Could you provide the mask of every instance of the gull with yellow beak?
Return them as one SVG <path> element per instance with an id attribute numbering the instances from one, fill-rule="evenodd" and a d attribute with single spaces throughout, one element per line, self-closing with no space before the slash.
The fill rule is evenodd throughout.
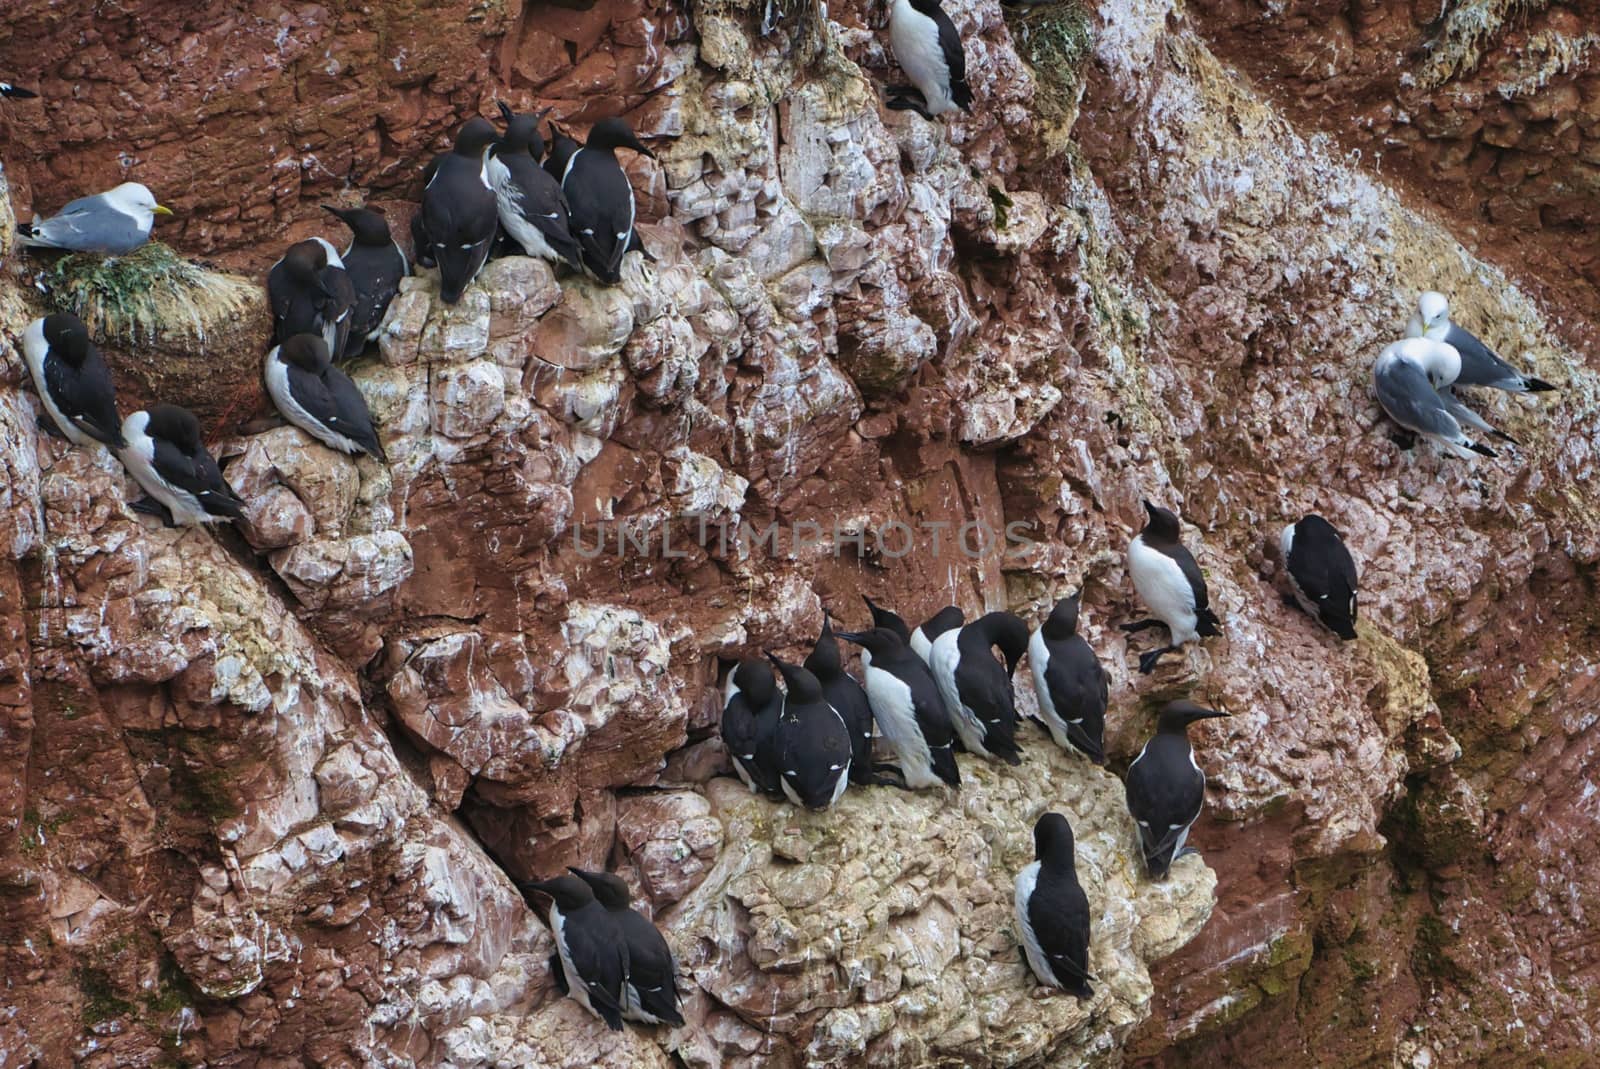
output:
<path id="1" fill-rule="evenodd" d="M 120 255 L 136 250 L 147 241 L 156 215 L 171 216 L 171 210 L 159 204 L 148 188 L 141 184 L 131 182 L 122 184 L 106 192 L 72 201 L 54 216 L 18 226 L 18 235 L 25 246 Z"/>

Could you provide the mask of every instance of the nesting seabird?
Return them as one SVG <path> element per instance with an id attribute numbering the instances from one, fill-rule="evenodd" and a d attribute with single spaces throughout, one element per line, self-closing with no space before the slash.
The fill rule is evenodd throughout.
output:
<path id="1" fill-rule="evenodd" d="M 1014 891 L 1014 909 L 1026 963 L 1041 984 L 1057 987 L 1085 1001 L 1094 995 L 1090 982 L 1096 979 L 1087 969 L 1091 934 L 1091 910 L 1076 873 L 1074 836 L 1068 820 L 1060 813 L 1048 812 L 1039 817 L 1034 829 L 1036 859 L 1016 876 Z"/>
<path id="2" fill-rule="evenodd" d="M 125 446 L 116 404 L 115 386 L 109 369 L 82 321 L 70 313 L 56 313 L 34 320 L 23 332 L 22 343 L 25 359 L 48 421 L 72 442 L 89 448 L 99 443 L 118 451 Z"/>
<path id="3" fill-rule="evenodd" d="M 965 622 L 964 612 L 958 606 L 947 606 L 913 630 L 910 636 L 909 644 L 913 651 L 926 662 L 929 662 L 933 642 L 942 634 L 959 627 Z"/>
<path id="4" fill-rule="evenodd" d="M 1293 524 L 1286 526 L 1281 536 L 1280 547 L 1293 588 L 1296 602 L 1309 614 L 1315 617 L 1342 639 L 1352 640 L 1357 637 L 1355 626 L 1357 615 L 1357 574 L 1354 560 L 1336 529 L 1321 516 L 1310 514 Z"/>
<path id="5" fill-rule="evenodd" d="M 625 119 L 613 116 L 596 123 L 584 145 L 571 156 L 562 178 L 562 189 L 570 208 L 572 230 L 580 248 L 584 270 L 597 280 L 613 285 L 619 282 L 623 256 L 635 242 L 636 205 L 632 186 L 615 155 L 615 149 L 625 147 L 653 158 L 654 154 L 640 142 Z"/>
<path id="6" fill-rule="evenodd" d="M 56 214 L 42 220 L 35 218 L 31 224 L 18 224 L 17 233 L 24 246 L 119 255 L 131 252 L 147 242 L 156 216 L 171 216 L 171 210 L 159 204 L 149 189 L 140 183 L 128 182 L 103 193 L 71 201 Z"/>
<path id="7" fill-rule="evenodd" d="M 862 646 L 865 687 L 876 724 L 897 758 L 897 766 L 908 789 L 943 786 L 959 786 L 960 778 L 953 747 L 954 732 L 937 685 L 927 665 L 912 652 L 898 632 L 882 625 L 863 632 L 838 632 L 838 637 Z"/>
<path id="8" fill-rule="evenodd" d="M 1132 540 L 1128 553 L 1129 569 L 1136 591 L 1156 617 L 1122 625 L 1124 631 L 1133 633 L 1157 626 L 1166 626 L 1170 636 L 1169 645 L 1140 655 L 1140 672 L 1146 674 L 1152 672 L 1163 655 L 1199 638 L 1221 635 L 1220 622 L 1209 606 L 1208 588 L 1198 563 L 1181 541 L 1179 521 L 1175 513 L 1145 501 L 1148 520 L 1141 533 Z"/>
<path id="9" fill-rule="evenodd" d="M 664 1024 L 681 1027 L 684 1020 L 678 1007 L 680 998 L 676 985 L 677 967 L 675 959 L 665 939 L 654 924 L 631 907 L 631 893 L 624 879 L 612 873 L 595 872 L 569 867 L 569 871 L 589 885 L 596 899 L 606 910 L 615 923 L 627 947 L 628 968 L 623 987 L 623 1017 L 649 1025 Z"/>
<path id="10" fill-rule="evenodd" d="M 845 720 L 827 702 L 817 678 L 802 666 L 788 663 L 769 653 L 769 658 L 783 678 L 786 690 L 776 734 L 781 789 L 791 803 L 815 810 L 823 809 L 837 802 L 848 786 L 853 745 Z"/>
<path id="11" fill-rule="evenodd" d="M 1411 317 L 1407 329 L 1407 337 L 1424 338 L 1448 344 L 1456 349 L 1460 358 L 1460 370 L 1452 386 L 1483 386 L 1515 393 L 1552 391 L 1558 388 L 1544 380 L 1519 372 L 1474 335 L 1451 320 L 1447 298 L 1437 291 L 1427 291 L 1421 294 L 1417 313 Z"/>
<path id="12" fill-rule="evenodd" d="M 1390 344 L 1381 353 L 1373 368 L 1374 388 L 1381 405 L 1392 420 L 1403 428 L 1428 438 L 1450 453 L 1466 459 L 1474 453 L 1491 458 L 1498 456 L 1494 450 L 1468 437 L 1461 424 L 1488 426 L 1458 402 L 1441 392 L 1455 382 L 1460 368 L 1460 355 L 1452 345 L 1423 338 L 1407 338 Z"/>
<path id="13" fill-rule="evenodd" d="M 931 644 L 928 663 L 955 730 L 967 751 L 985 757 L 997 757 L 1014 766 L 1022 762 L 1015 735 L 1018 723 L 1011 674 L 1030 642 L 1027 626 L 1011 612 L 990 612 L 972 623 L 945 630 Z M 994 658 L 992 649 L 1000 646 L 1006 661 L 1005 668 Z"/>
<path id="14" fill-rule="evenodd" d="M 316 334 L 323 338 L 330 354 L 343 354 L 350 333 L 356 300 L 355 288 L 339 254 L 326 239 L 316 237 L 291 245 L 283 257 L 269 269 L 267 280 L 269 303 L 274 319 L 274 340 L 280 344 L 299 334 Z"/>
<path id="15" fill-rule="evenodd" d="M 440 272 L 441 298 L 446 304 L 455 304 L 486 263 L 498 229 L 498 204 L 488 173 L 490 149 L 499 138 L 492 124 L 482 116 L 473 117 L 459 130 L 452 151 L 438 158 L 424 190 L 422 201 L 422 228 Z"/>
<path id="16" fill-rule="evenodd" d="M 776 748 L 777 721 L 780 716 L 783 696 L 779 691 L 769 664 L 759 660 L 747 659 L 737 664 L 727 677 L 720 732 L 731 762 L 738 776 L 752 792 L 768 796 L 780 795 Z"/>
<path id="17" fill-rule="evenodd" d="M 540 114 L 515 115 L 503 102 L 500 106 L 507 123 L 505 136 L 492 151 L 489 163 L 489 175 L 497 200 L 500 225 L 527 255 L 566 264 L 580 271 L 583 265 L 578 244 L 572 232 L 569 207 L 559 182 L 536 162 L 544 148 L 538 129 Z"/>
<path id="18" fill-rule="evenodd" d="M 368 343 L 376 340 L 389 304 L 398 293 L 401 279 L 410 274 L 409 264 L 403 251 L 393 237 L 385 216 L 369 208 L 341 208 L 324 204 L 324 209 L 345 223 L 352 232 L 351 244 L 339 258 L 353 288 L 354 301 L 348 334 L 343 352 L 332 354 L 336 359 L 347 360 L 359 355 Z"/>
<path id="19" fill-rule="evenodd" d="M 118 454 L 124 465 L 149 496 L 130 507 L 161 517 L 169 526 L 207 524 L 237 520 L 243 516 L 243 501 L 222 476 L 219 466 L 203 444 L 199 422 L 189 410 L 171 404 L 154 404 L 147 410 L 135 411 L 124 420 L 121 433 L 127 444 Z"/>
<path id="20" fill-rule="evenodd" d="M 844 721 L 850 734 L 852 751 L 849 775 L 852 782 L 862 785 L 875 783 L 872 755 L 873 722 L 869 699 L 862 685 L 845 671 L 841 655 L 828 613 L 825 609 L 822 629 L 810 655 L 805 660 L 804 667 L 815 676 L 822 688 L 824 699 Z"/>
<path id="21" fill-rule="evenodd" d="M 1166 876 L 1173 861 L 1195 850 L 1184 848 L 1188 832 L 1204 806 L 1205 777 L 1194 758 L 1187 732 L 1188 725 L 1199 720 L 1231 715 L 1184 700 L 1167 703 L 1158 719 L 1158 729 L 1129 767 L 1125 782 L 1126 802 L 1137 827 L 1142 854 L 1150 877 L 1159 881 Z"/>
<path id="22" fill-rule="evenodd" d="M 1076 748 L 1097 764 L 1105 764 L 1103 744 L 1104 719 L 1108 701 L 1108 676 L 1091 647 L 1079 632 L 1080 593 L 1057 601 L 1050 614 L 1030 638 L 1029 658 L 1039 709 L 1039 720 L 1059 746 Z"/>
<path id="23" fill-rule="evenodd" d="M 963 43 L 954 25 L 937 0 L 894 0 L 890 18 L 890 40 L 896 59 L 914 86 L 890 86 L 888 108 L 899 110 L 912 110 L 928 119 L 959 108 L 970 113 L 973 96 L 966 79 L 966 60 Z"/>
<path id="24" fill-rule="evenodd" d="M 627 942 L 614 917 L 597 900 L 590 884 L 572 875 L 536 882 L 516 882 L 526 898 L 530 892 L 538 892 L 552 898 L 547 917 L 557 951 L 551 961 L 551 973 L 559 977 L 567 994 L 601 1020 L 613 1031 L 621 1031 L 626 981 L 630 965 Z"/>
<path id="25" fill-rule="evenodd" d="M 280 412 L 289 422 L 331 448 L 349 454 L 364 453 L 386 463 L 387 458 L 363 395 L 344 371 L 332 366 L 325 341 L 317 335 L 299 334 L 269 351 L 265 360 L 264 377 L 268 392 Z"/>

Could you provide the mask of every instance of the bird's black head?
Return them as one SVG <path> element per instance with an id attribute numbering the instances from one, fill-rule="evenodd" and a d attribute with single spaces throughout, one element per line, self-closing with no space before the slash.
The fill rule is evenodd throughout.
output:
<path id="1" fill-rule="evenodd" d="M 1035 824 L 1034 833 L 1036 858 L 1047 867 L 1056 867 L 1065 864 L 1068 868 L 1073 867 L 1075 860 L 1075 843 L 1073 831 L 1066 817 L 1059 813 L 1051 811 L 1042 815 Z"/>
<path id="2" fill-rule="evenodd" d="M 640 142 L 627 121 L 620 117 L 613 117 L 600 120 L 594 125 L 584 147 L 610 152 L 620 147 L 626 147 L 655 159 L 654 153 Z"/>
<path id="3" fill-rule="evenodd" d="M 1002 610 L 986 614 L 972 625 L 992 644 L 999 647 L 1005 660 L 1008 673 L 1013 673 L 1029 645 L 1030 633 L 1025 622 L 1014 613 Z"/>
<path id="4" fill-rule="evenodd" d="M 74 368 L 81 367 L 91 348 L 91 341 L 86 325 L 74 314 L 58 312 L 45 317 L 42 329 L 52 357 L 57 357 Z"/>
<path id="5" fill-rule="evenodd" d="M 279 358 L 285 362 L 308 372 L 319 375 L 329 366 L 331 361 L 326 341 L 320 335 L 306 334 L 298 334 L 290 338 L 281 345 L 279 351 Z"/>
<path id="6" fill-rule="evenodd" d="M 751 658 L 740 661 L 733 670 L 732 679 L 750 707 L 757 710 L 764 708 L 777 694 L 776 683 L 770 668 L 760 660 Z"/>
<path id="7" fill-rule="evenodd" d="M 350 208 L 341 208 L 330 205 L 323 205 L 324 209 L 344 222 L 351 229 L 356 245 L 380 247 L 387 247 L 392 241 L 391 233 L 386 219 L 382 213 L 376 210 L 362 207 Z"/>
<path id="8" fill-rule="evenodd" d="M 519 882 L 518 886 L 525 894 L 529 891 L 537 891 L 553 899 L 555 904 L 564 914 L 573 912 L 597 900 L 589 884 L 575 876 L 567 875 L 543 881 Z"/>
<path id="9" fill-rule="evenodd" d="M 587 871 L 569 866 L 568 871 L 588 885 L 597 901 L 609 910 L 628 909 L 631 898 L 631 894 L 627 884 L 622 878 L 612 873 Z"/>
<path id="10" fill-rule="evenodd" d="M 545 153 L 545 142 L 539 130 L 539 123 L 551 109 L 547 108 L 536 113 L 516 114 L 505 102 L 499 102 L 498 106 L 507 127 L 501 144 L 509 151 L 526 151 L 536 160 L 542 159 Z"/>
<path id="11" fill-rule="evenodd" d="M 815 675 L 802 666 L 785 662 L 769 651 L 767 656 L 784 680 L 788 702 L 796 704 L 811 704 L 821 701 L 823 697 L 821 686 Z"/>
<path id="12" fill-rule="evenodd" d="M 824 619 L 821 631 L 812 651 L 804 663 L 804 667 L 820 680 L 834 678 L 842 672 L 843 662 L 831 624 L 831 617 L 824 608 Z"/>
<path id="13" fill-rule="evenodd" d="M 951 605 L 941 609 L 920 626 L 923 634 L 930 642 L 945 632 L 962 626 L 965 621 L 964 612 L 959 607 Z"/>
<path id="14" fill-rule="evenodd" d="M 550 120 L 548 124 L 550 131 L 549 146 L 553 155 L 564 150 L 569 154 L 578 147 L 578 141 L 560 128 L 554 120 Z"/>
<path id="15" fill-rule="evenodd" d="M 481 116 L 474 116 L 461 128 L 456 137 L 453 150 L 455 154 L 476 159 L 482 156 L 484 150 L 500 138 L 491 121 Z"/>
<path id="16" fill-rule="evenodd" d="M 321 273 L 328 267 L 327 251 L 322 243 L 314 239 L 309 239 L 290 246 L 283 259 L 285 268 L 291 279 L 304 286 L 311 288 L 322 289 Z"/>
<path id="17" fill-rule="evenodd" d="M 1148 515 L 1148 521 L 1142 532 L 1147 542 L 1174 543 L 1178 541 L 1180 533 L 1180 527 L 1177 515 L 1171 511 L 1153 504 L 1148 499 L 1143 502 Z"/>
<path id="18" fill-rule="evenodd" d="M 907 643 L 895 630 L 885 627 L 876 627 L 860 632 L 838 632 L 837 637 L 861 646 L 877 657 L 888 655 L 907 648 Z"/>
<path id="19" fill-rule="evenodd" d="M 146 410 L 148 418 L 145 431 L 148 436 L 172 442 L 187 454 L 195 454 L 202 448 L 201 429 L 198 419 L 186 408 L 164 403 L 156 403 Z"/>
<path id="20" fill-rule="evenodd" d="M 893 611 L 882 607 L 873 602 L 869 597 L 863 595 L 863 600 L 869 608 L 875 628 L 887 628 L 895 633 L 904 644 L 909 644 L 910 636 L 910 629 L 902 618 Z"/>
<path id="21" fill-rule="evenodd" d="M 1158 717 L 1158 732 L 1166 734 L 1185 734 L 1188 724 L 1205 719 L 1227 717 L 1229 713 L 1204 707 L 1187 700 L 1168 702 Z"/>
<path id="22" fill-rule="evenodd" d="M 1052 640 L 1062 640 L 1073 637 L 1077 631 L 1081 591 L 1058 601 L 1044 623 L 1042 629 L 1044 636 Z"/>

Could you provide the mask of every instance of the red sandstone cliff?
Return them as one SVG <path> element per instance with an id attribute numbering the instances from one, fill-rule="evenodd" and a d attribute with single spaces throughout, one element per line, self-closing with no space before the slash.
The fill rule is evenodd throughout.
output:
<path id="1" fill-rule="evenodd" d="M 1584 230 L 1594 206 L 1592 6 L 1469 2 L 1429 11 L 1112 1 L 1005 16 L 992 0 L 949 0 L 974 73 L 975 115 L 936 125 L 880 107 L 886 48 L 877 5 L 793 3 L 783 34 L 759 40 L 753 2 L 561 7 L 547 4 L 99 5 L 12 0 L 0 38 L 0 73 L 45 92 L 44 104 L 0 106 L 13 203 L 46 208 L 128 176 L 181 211 L 160 235 L 182 251 L 256 276 L 335 199 L 410 200 L 420 161 L 493 100 L 552 106 L 575 126 L 625 110 L 662 158 L 629 162 L 659 262 L 602 291 L 519 258 L 498 262 L 454 310 L 421 278 L 396 302 L 381 353 L 356 372 L 385 431 L 393 470 L 336 457 L 288 428 L 219 438 L 230 478 L 252 504 L 246 534 L 165 531 L 130 517 L 117 465 L 36 434 L 25 370 L 11 344 L 0 354 L 0 820 L 0 1066 L 115 1065 L 1584 1065 L 1597 1039 L 1589 892 L 1600 873 L 1592 798 L 1600 508 L 1593 486 L 1600 386 L 1587 366 L 1598 280 Z M 817 816 L 753 800 L 725 776 L 713 729 L 718 663 L 768 647 L 799 650 L 829 608 L 854 621 L 863 592 L 918 618 L 948 601 L 1039 616 L 1054 596 L 1082 587 L 1091 640 L 1112 669 L 1111 769 L 1126 768 L 1162 699 L 1194 691 L 1237 715 L 1195 735 L 1213 789 L 1194 858 L 1156 887 L 1133 871 L 1118 782 L 1031 737 L 1019 771 L 966 761 L 959 800 L 868 790 Z M 548 939 L 493 860 L 523 876 L 612 863 L 646 894 L 693 980 L 683 1033 L 604 1035 L 548 981 Z M 1369 363 L 1425 287 L 1451 292 L 1460 320 L 1564 390 L 1538 406 L 1493 396 L 1487 414 L 1525 444 L 1496 462 L 1466 464 L 1394 445 L 1369 393 Z M 1010 875 L 1029 857 L 1031 816 L 1048 804 L 1072 813 L 1097 921 L 1098 1001 L 1033 999 L 1007 930 Z M 1227 634 L 1143 680 L 1116 625 L 1137 612 L 1121 558 L 1145 495 L 1182 507 Z M 733 525 L 1023 524 L 1037 545 L 1018 556 L 804 550 L 740 554 L 690 544 L 698 516 Z M 1312 509 L 1335 519 L 1363 567 L 1361 639 L 1343 646 L 1279 603 L 1270 549 L 1281 523 Z M 590 558 L 584 548 L 623 521 L 689 552 Z M 261 354 L 249 341 L 216 340 L 199 367 L 248 385 Z M 14 274 L 0 288 L 8 344 L 38 297 Z M 203 407 L 202 375 L 124 382 Z"/>

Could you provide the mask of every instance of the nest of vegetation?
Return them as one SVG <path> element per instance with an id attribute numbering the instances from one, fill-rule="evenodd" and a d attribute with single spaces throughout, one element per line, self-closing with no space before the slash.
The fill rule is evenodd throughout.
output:
<path id="1" fill-rule="evenodd" d="M 1039 115 L 1048 125 L 1068 131 L 1076 119 L 1082 88 L 1081 69 L 1093 49 L 1094 32 L 1089 13 L 1079 0 L 1062 0 L 1058 3 L 1006 10 L 1006 18 L 1016 49 L 1033 70 L 1035 83 L 1035 107 Z"/>
<path id="2" fill-rule="evenodd" d="M 43 271 L 39 281 L 54 309 L 73 313 L 85 322 L 92 336 L 104 341 L 115 340 L 129 345 L 141 343 L 189 344 L 203 349 L 208 333 L 258 313 L 262 302 L 259 286 L 243 279 L 213 272 L 177 256 L 169 246 L 151 241 L 129 254 L 113 257 L 78 252 L 64 256 Z"/>
<path id="3" fill-rule="evenodd" d="M 1433 27 L 1434 33 L 1426 45 L 1427 57 L 1412 77 L 1415 84 L 1425 89 L 1435 89 L 1457 75 L 1469 74 L 1477 68 L 1485 52 L 1514 18 L 1527 16 L 1548 6 L 1550 0 L 1453 0 Z"/>

